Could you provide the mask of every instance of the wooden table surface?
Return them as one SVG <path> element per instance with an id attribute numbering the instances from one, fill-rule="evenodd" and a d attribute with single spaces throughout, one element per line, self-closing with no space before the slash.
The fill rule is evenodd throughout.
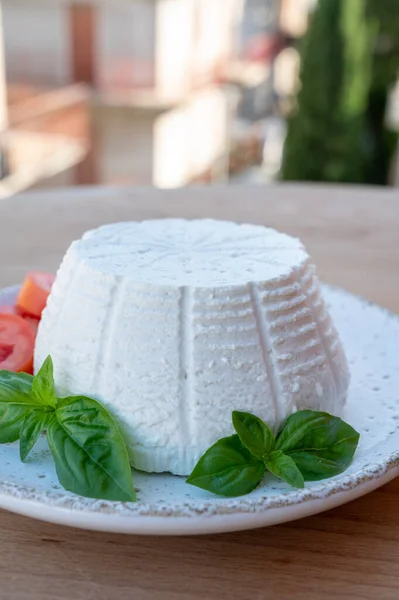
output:
<path id="1" fill-rule="evenodd" d="M 0 600 L 108 600 L 262 599 L 291 600 L 376 599 L 399 599 L 399 479 L 383 488 L 345 506 L 311 518 L 266 529 L 214 536 L 176 538 L 156 538 L 85 532 L 39 522 L 0 511 Z M 221 187 L 162 192 L 146 189 L 81 189 L 28 194 L 3 201 L 0 205 L 0 286 L 19 282 L 29 268 L 54 270 L 70 242 L 88 228 L 111 221 L 173 216 L 212 217 L 266 224 L 301 237 L 313 255 L 323 279 L 358 293 L 399 313 L 399 192 L 395 190 L 286 185 L 273 187 Z"/>

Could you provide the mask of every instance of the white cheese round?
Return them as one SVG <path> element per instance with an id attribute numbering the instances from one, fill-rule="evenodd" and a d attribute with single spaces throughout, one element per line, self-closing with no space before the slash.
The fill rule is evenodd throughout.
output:
<path id="1" fill-rule="evenodd" d="M 38 332 L 35 362 L 37 370 L 49 353 L 53 358 L 57 390 L 60 395 L 83 394 L 97 399 L 106 405 L 120 425 L 128 445 L 132 465 L 142 470 L 187 475 L 207 448 L 220 438 L 233 433 L 231 414 L 234 409 L 257 414 L 275 429 L 293 411 L 308 408 L 340 414 L 345 401 L 349 380 L 347 365 L 341 345 L 322 298 L 313 265 L 300 241 L 261 226 L 236 224 L 224 221 L 167 219 L 113 224 L 87 233 L 70 247 L 60 268 Z"/>

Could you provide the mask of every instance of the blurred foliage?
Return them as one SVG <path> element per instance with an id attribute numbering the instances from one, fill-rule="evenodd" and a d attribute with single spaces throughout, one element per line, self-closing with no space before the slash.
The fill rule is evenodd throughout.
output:
<path id="1" fill-rule="evenodd" d="M 366 131 L 368 143 L 368 153 L 365 164 L 366 172 L 364 182 L 369 183 L 386 184 L 393 155 L 397 146 L 397 134 L 387 129 L 385 124 L 389 90 L 395 82 L 398 76 L 399 66 L 399 5 L 398 0 L 366 0 L 366 16 L 375 23 L 376 35 L 374 39 L 372 72 L 372 76 L 368 99 L 366 118 Z"/>
<path id="2" fill-rule="evenodd" d="M 282 167 L 282 178 L 288 180 L 300 180 L 384 184 L 388 182 L 390 165 L 398 136 L 385 128 L 385 117 L 389 90 L 397 78 L 399 66 L 399 21 L 398 0 L 320 0 L 301 44 L 301 87 L 298 93 L 296 110 L 289 120 Z"/>

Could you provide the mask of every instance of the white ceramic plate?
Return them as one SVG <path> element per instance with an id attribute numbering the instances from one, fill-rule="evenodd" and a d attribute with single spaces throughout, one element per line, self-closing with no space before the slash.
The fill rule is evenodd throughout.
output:
<path id="1" fill-rule="evenodd" d="M 304 490 L 294 490 L 270 476 L 250 495 L 235 499 L 223 499 L 185 484 L 184 479 L 170 475 L 153 475 L 134 473 L 135 486 L 138 494 L 138 503 L 117 503 L 90 500 L 65 492 L 58 483 L 53 464 L 44 437 L 24 465 L 19 461 L 18 444 L 0 446 L 0 507 L 21 514 L 55 523 L 89 529 L 136 534 L 166 535 L 201 534 L 242 530 L 280 523 L 311 515 L 337 506 L 361 496 L 392 480 L 399 472 L 399 318 L 385 310 L 340 290 L 326 287 L 324 293 L 344 344 L 351 368 L 352 382 L 344 418 L 361 433 L 361 440 L 354 462 L 344 474 L 322 482 L 308 483 Z M 13 303 L 18 287 L 0 291 L 0 305 Z"/>

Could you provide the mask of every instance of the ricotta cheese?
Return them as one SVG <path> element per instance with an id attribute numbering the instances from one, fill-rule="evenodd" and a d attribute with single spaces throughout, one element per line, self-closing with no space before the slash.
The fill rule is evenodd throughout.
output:
<path id="1" fill-rule="evenodd" d="M 132 466 L 150 472 L 169 471 L 178 475 L 188 475 L 206 449 L 220 438 L 233 433 L 231 414 L 233 410 L 251 411 L 276 429 L 292 411 L 308 408 L 341 414 L 349 382 L 348 368 L 340 341 L 326 309 L 312 262 L 299 240 L 260 226 L 211 220 L 164 219 L 108 225 L 87 233 L 70 247 L 61 265 L 38 332 L 35 360 L 36 372 L 50 353 L 54 362 L 56 387 L 60 395 L 81 394 L 96 398 L 107 406 L 119 424 L 128 445 Z"/>

